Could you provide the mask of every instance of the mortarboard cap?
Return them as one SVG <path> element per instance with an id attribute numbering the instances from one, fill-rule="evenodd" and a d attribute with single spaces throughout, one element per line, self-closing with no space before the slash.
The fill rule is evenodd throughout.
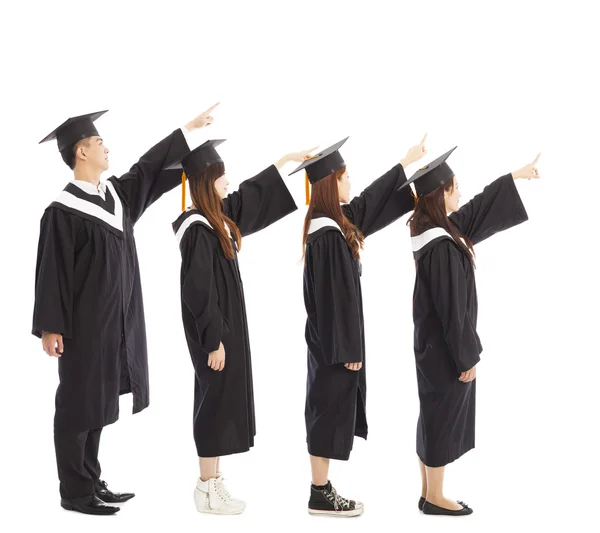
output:
<path id="1" fill-rule="evenodd" d="M 313 184 L 344 167 L 345 163 L 338 149 L 346 142 L 349 137 L 346 138 L 333 145 L 321 152 L 313 156 L 305 161 L 293 171 L 289 175 L 293 174 L 300 170 L 305 169 L 310 183 Z"/>
<path id="2" fill-rule="evenodd" d="M 224 139 L 217 139 L 215 140 L 208 140 L 198 147 L 190 151 L 176 160 L 170 163 L 165 169 L 167 170 L 183 168 L 186 174 L 195 174 L 203 171 L 209 166 L 216 163 L 222 163 L 223 161 L 215 148 L 226 140 Z"/>
<path id="3" fill-rule="evenodd" d="M 417 197 L 422 197 L 434 191 L 439 187 L 450 179 L 454 177 L 454 173 L 446 162 L 447 159 L 457 147 L 455 147 L 450 150 L 427 165 L 421 168 L 398 189 L 402 189 L 414 182 Z"/>
<path id="4" fill-rule="evenodd" d="M 79 141 L 85 138 L 93 136 L 98 136 L 99 134 L 93 122 L 108 111 L 106 110 L 97 112 L 69 118 L 43 139 L 42 139 L 39 144 L 55 139 L 57 140 L 58 148 L 60 152 L 72 146 Z"/>
<path id="5" fill-rule="evenodd" d="M 186 174 L 192 175 L 200 173 L 211 165 L 218 163 L 223 163 L 222 159 L 215 148 L 226 140 L 224 139 L 218 139 L 207 141 L 198 147 L 190 151 L 166 166 L 164 170 L 183 169 L 182 176 L 182 211 L 185 211 L 186 195 Z"/>

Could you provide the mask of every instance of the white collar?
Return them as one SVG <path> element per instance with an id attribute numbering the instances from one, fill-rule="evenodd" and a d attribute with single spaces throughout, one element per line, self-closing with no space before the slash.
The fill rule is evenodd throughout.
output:
<path id="1" fill-rule="evenodd" d="M 436 227 L 431 229 L 430 229 L 419 235 L 411 237 L 413 252 L 417 252 L 433 240 L 442 237 L 448 237 L 452 239 L 452 236 L 444 229 L 440 227 Z"/>
<path id="2" fill-rule="evenodd" d="M 86 193 L 94 195 L 98 195 L 105 199 L 106 189 L 106 185 L 104 182 L 100 182 L 97 188 L 91 183 L 87 181 L 74 179 L 72 183 L 77 186 Z"/>
<path id="3" fill-rule="evenodd" d="M 433 241 L 440 238 L 449 238 L 455 242 L 457 241 L 444 229 L 440 227 L 435 227 L 426 231 L 419 235 L 412 237 L 411 238 L 413 253 L 416 254 L 421 250 L 428 244 Z M 465 246 L 466 246 L 465 238 L 460 237 L 460 239 Z M 473 253 L 470 249 L 469 251 L 473 256 Z"/>
<path id="4" fill-rule="evenodd" d="M 213 227 L 208 220 L 208 219 L 199 213 L 193 213 L 186 218 L 175 233 L 175 236 L 179 244 L 180 244 L 186 231 L 190 226 L 196 222 L 200 222 L 209 228 L 214 231 Z M 224 227 L 230 238 L 232 238 L 231 233 L 227 224 L 224 224 Z M 236 250 L 237 248 L 237 244 L 235 244 Z M 186 212 L 190 210 L 188 209 Z"/>
<path id="5" fill-rule="evenodd" d="M 337 223 L 333 219 L 326 217 L 316 218 L 311 220 L 308 232 L 309 235 L 325 227 L 336 227 L 339 231 L 343 233 L 341 229 Z"/>
<path id="6" fill-rule="evenodd" d="M 55 201 L 67 207 L 87 214 L 108 224 L 120 232 L 123 232 L 123 208 L 119 197 L 112 183 L 106 181 L 105 186 L 115 201 L 114 214 L 113 214 L 92 202 L 78 197 L 64 189 Z M 95 189 L 93 185 L 87 182 L 78 180 L 70 183 L 78 184 L 91 187 L 91 189 Z M 96 194 L 97 195 L 102 194 L 98 191 L 94 192 L 90 192 L 90 195 Z M 88 190 L 80 187 L 83 191 L 88 192 Z"/>

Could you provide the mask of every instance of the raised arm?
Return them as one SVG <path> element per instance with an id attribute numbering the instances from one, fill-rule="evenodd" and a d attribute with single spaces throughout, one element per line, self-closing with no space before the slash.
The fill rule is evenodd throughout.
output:
<path id="1" fill-rule="evenodd" d="M 484 188 L 483 192 L 477 195 L 449 217 L 463 235 L 467 236 L 474 244 L 481 242 L 496 233 L 511 228 L 529 219 L 514 182 L 518 179 L 538 179 L 540 176 L 536 166 L 541 154 L 539 154 L 533 162 L 512 173 L 499 178 Z"/>
<path id="2" fill-rule="evenodd" d="M 409 186 L 399 191 L 397 189 L 406 181 L 405 168 L 425 155 L 427 151 L 424 145 L 427 136 L 426 134 L 419 144 L 410 148 L 405 158 L 382 176 L 374 181 L 358 196 L 342 207 L 344 213 L 349 220 L 359 228 L 365 237 L 382 229 L 414 208 L 414 203 Z"/>
<path id="3" fill-rule="evenodd" d="M 301 162 L 311 150 L 288 154 L 252 178 L 242 182 L 238 190 L 227 196 L 224 200 L 224 213 L 235 222 L 243 236 L 249 235 L 265 228 L 296 210 L 297 207 L 279 171 L 287 162 L 294 161 Z"/>
<path id="4" fill-rule="evenodd" d="M 120 196 L 125 202 L 129 209 L 129 215 L 133 223 L 137 222 L 147 208 L 164 194 L 181 184 L 182 169 L 164 170 L 165 166 L 170 162 L 184 155 L 189 149 L 183 129 L 177 129 L 145 153 L 131 168 L 128 172 L 119 178 L 111 178 Z M 213 119 L 210 113 L 217 105 L 216 104 L 185 125 L 184 129 L 188 132 L 210 125 Z"/>

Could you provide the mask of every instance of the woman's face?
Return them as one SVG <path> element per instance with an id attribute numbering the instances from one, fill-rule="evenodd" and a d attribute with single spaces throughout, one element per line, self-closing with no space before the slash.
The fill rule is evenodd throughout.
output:
<path id="1" fill-rule="evenodd" d="M 453 177 L 453 185 L 451 189 L 447 191 L 444 191 L 444 196 L 446 213 L 451 213 L 455 212 L 459 210 L 459 203 L 461 195 L 456 177 Z"/>
<path id="2" fill-rule="evenodd" d="M 220 198 L 223 199 L 228 195 L 228 188 L 229 182 L 225 174 L 214 181 L 214 186 L 217 193 Z"/>
<path id="3" fill-rule="evenodd" d="M 350 181 L 347 170 L 346 170 L 343 175 L 339 178 L 338 183 L 338 189 L 339 201 L 344 204 L 349 203 L 350 192 L 351 186 Z"/>

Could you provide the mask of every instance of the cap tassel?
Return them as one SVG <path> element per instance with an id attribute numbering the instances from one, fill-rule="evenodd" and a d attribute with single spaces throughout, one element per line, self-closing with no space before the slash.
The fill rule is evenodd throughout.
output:
<path id="1" fill-rule="evenodd" d="M 182 171 L 182 212 L 184 212 L 186 208 L 185 203 L 186 205 L 186 175 L 184 171 Z"/>
<path id="2" fill-rule="evenodd" d="M 310 184 L 307 171 L 306 173 L 305 171 L 305 185 L 306 205 L 310 205 Z"/>
<path id="3" fill-rule="evenodd" d="M 417 194 L 411 190 L 411 195 L 412 195 L 414 199 L 414 203 L 415 207 L 416 207 L 419 201 L 419 198 Z"/>

